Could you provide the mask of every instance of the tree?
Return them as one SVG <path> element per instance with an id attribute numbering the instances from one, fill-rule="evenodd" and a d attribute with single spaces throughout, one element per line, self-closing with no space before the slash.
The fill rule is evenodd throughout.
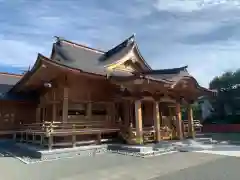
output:
<path id="1" fill-rule="evenodd" d="M 193 119 L 198 120 L 202 119 L 201 118 L 201 107 L 198 103 L 194 103 L 192 106 L 193 115 Z M 188 110 L 186 106 L 184 106 L 181 108 L 182 118 L 183 120 L 187 120 L 188 118 Z"/>
<path id="2" fill-rule="evenodd" d="M 218 90 L 218 94 L 217 97 L 212 100 L 212 104 L 215 110 L 216 114 L 218 114 L 220 118 L 224 119 L 228 114 L 236 115 L 237 112 L 240 108 L 239 97 L 240 99 L 240 69 L 239 69 L 234 72 L 229 71 L 224 73 L 220 76 L 216 77 L 211 81 L 209 85 L 210 89 L 214 89 Z"/>

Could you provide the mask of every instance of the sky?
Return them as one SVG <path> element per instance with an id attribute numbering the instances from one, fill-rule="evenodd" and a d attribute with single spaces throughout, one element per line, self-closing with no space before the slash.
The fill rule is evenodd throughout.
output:
<path id="1" fill-rule="evenodd" d="M 108 50 L 130 36 L 134 33 L 136 34 L 136 41 L 145 60 L 155 69 L 161 69 L 178 67 L 188 65 L 188 70 L 197 80 L 203 86 L 208 87 L 209 81 L 214 77 L 221 74 L 226 71 L 235 70 L 240 67 L 240 0 L 123 0 L 119 1 L 113 0 L 30 0 L 0 0 L 0 71 L 15 72 L 19 72 L 27 69 L 34 64 L 38 52 L 46 56 L 50 56 L 54 36 L 58 36 L 92 47 L 104 50 Z"/>

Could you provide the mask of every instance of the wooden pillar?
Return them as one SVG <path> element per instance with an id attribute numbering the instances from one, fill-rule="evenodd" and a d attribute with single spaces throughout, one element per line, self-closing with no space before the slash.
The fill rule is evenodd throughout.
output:
<path id="1" fill-rule="evenodd" d="M 90 101 L 87 105 L 86 113 L 87 115 L 87 119 L 90 120 L 92 119 L 92 104 Z"/>
<path id="2" fill-rule="evenodd" d="M 130 109 L 129 105 L 129 101 L 125 101 L 124 104 L 124 117 L 123 122 L 124 120 L 124 126 L 127 127 L 130 125 L 130 114 L 129 107 Z"/>
<path id="3" fill-rule="evenodd" d="M 169 111 L 170 125 L 171 130 L 172 128 L 172 138 L 175 138 L 177 135 L 175 127 L 175 122 L 174 111 L 173 107 L 169 106 L 171 107 L 168 107 Z"/>
<path id="4" fill-rule="evenodd" d="M 143 133 L 142 128 L 143 130 L 142 126 L 143 122 L 142 124 L 142 111 L 141 102 L 142 101 L 139 100 L 135 101 L 135 120 L 136 124 L 135 122 L 136 126 L 136 140 L 137 144 L 143 144 Z"/>
<path id="5" fill-rule="evenodd" d="M 41 113 L 42 119 L 41 120 L 42 122 L 46 121 L 46 108 L 47 107 L 43 106 L 41 108 Z"/>
<path id="6" fill-rule="evenodd" d="M 108 114 L 109 120 L 108 118 L 108 123 L 111 125 L 115 123 L 115 104 L 116 103 L 112 102 L 108 104 Z"/>
<path id="7" fill-rule="evenodd" d="M 170 122 L 170 127 L 172 130 L 173 126 L 173 116 L 172 107 L 170 107 L 172 106 L 168 107 Z"/>
<path id="8" fill-rule="evenodd" d="M 56 104 L 54 102 L 52 109 L 53 107 L 52 111 L 53 115 L 52 113 L 52 121 L 55 122 L 56 120 L 57 111 L 56 108 Z"/>
<path id="9" fill-rule="evenodd" d="M 40 145 L 42 145 L 43 147 L 44 143 L 44 135 L 40 135 Z"/>
<path id="10" fill-rule="evenodd" d="M 194 128 L 193 123 L 193 113 L 192 106 L 193 105 L 189 104 L 187 110 L 188 108 L 188 136 L 194 138 L 195 136 Z"/>
<path id="11" fill-rule="evenodd" d="M 72 147 L 76 147 L 76 135 L 74 134 L 72 134 Z"/>
<path id="12" fill-rule="evenodd" d="M 40 121 L 41 112 L 41 108 L 38 106 L 36 109 L 36 123 L 40 123 L 41 119 Z"/>
<path id="13" fill-rule="evenodd" d="M 114 101 L 111 105 L 111 123 L 115 124 L 116 122 L 116 105 Z"/>
<path id="14" fill-rule="evenodd" d="M 56 120 L 57 111 L 57 107 L 56 104 L 57 106 L 56 101 L 56 96 L 54 90 L 53 93 L 53 103 L 52 107 L 53 105 L 52 110 L 52 121 L 55 122 Z"/>
<path id="15" fill-rule="evenodd" d="M 53 136 L 51 134 L 48 138 L 48 149 L 51 150 L 52 150 L 53 144 Z"/>
<path id="16" fill-rule="evenodd" d="M 21 135 L 20 140 L 20 142 L 23 142 L 24 140 L 24 135 L 22 131 L 20 134 Z"/>
<path id="17" fill-rule="evenodd" d="M 181 139 L 179 140 L 183 139 L 182 123 L 181 111 L 181 107 L 180 103 L 177 103 L 176 106 L 176 114 L 177 124 L 176 122 L 177 126 L 176 129 L 177 127 L 177 133 L 178 139 Z"/>
<path id="18" fill-rule="evenodd" d="M 64 87 L 63 92 L 63 101 L 62 116 L 62 120 L 63 122 L 67 122 L 68 118 L 68 104 L 69 90 L 67 87 Z"/>
<path id="19" fill-rule="evenodd" d="M 133 116 L 134 118 L 133 113 L 133 102 L 134 101 L 130 100 L 129 105 L 129 126 L 133 127 Z"/>
<path id="20" fill-rule="evenodd" d="M 101 144 L 101 133 L 98 133 L 97 135 L 97 139 L 96 143 L 99 144 Z"/>
<path id="21" fill-rule="evenodd" d="M 154 101 L 153 104 L 153 112 L 154 122 L 155 138 L 156 138 L 155 141 L 158 142 L 161 140 L 160 127 L 160 123 L 161 117 L 160 117 L 161 115 L 159 109 L 159 102 Z"/>

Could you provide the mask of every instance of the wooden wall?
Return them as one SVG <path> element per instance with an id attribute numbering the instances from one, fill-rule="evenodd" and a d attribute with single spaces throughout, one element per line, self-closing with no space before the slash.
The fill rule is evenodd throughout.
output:
<path id="1" fill-rule="evenodd" d="M 69 100 L 76 101 L 101 101 L 110 101 L 113 96 L 114 90 L 113 86 L 109 83 L 109 81 L 102 79 L 97 79 L 82 77 L 75 76 L 71 76 L 69 79 Z"/>
<path id="2" fill-rule="evenodd" d="M 142 101 L 142 106 L 143 120 L 143 124 L 145 127 L 149 127 L 154 125 L 153 114 L 153 102 L 151 101 Z"/>
<path id="3" fill-rule="evenodd" d="M 63 96 L 64 88 L 68 88 L 68 121 L 74 122 L 75 121 L 86 120 L 86 115 L 87 115 L 86 111 L 87 103 L 92 102 L 92 120 L 105 120 L 110 117 L 107 115 L 109 114 L 108 110 L 113 99 L 114 93 L 116 87 L 107 80 L 99 77 L 96 78 L 78 75 L 71 74 L 64 80 L 64 78 L 60 78 L 56 79 L 53 86 L 45 91 L 41 98 L 41 107 L 47 108 L 44 120 L 48 121 L 52 121 L 53 115 L 53 103 L 56 103 L 57 114 L 56 117 L 56 121 L 62 121 Z"/>
<path id="4" fill-rule="evenodd" d="M 10 130 L 18 126 L 19 126 L 20 122 L 23 123 L 27 124 L 30 123 L 35 122 L 36 118 L 35 113 L 36 107 L 34 104 L 17 102 L 15 101 L 0 101 L 0 130 Z"/>

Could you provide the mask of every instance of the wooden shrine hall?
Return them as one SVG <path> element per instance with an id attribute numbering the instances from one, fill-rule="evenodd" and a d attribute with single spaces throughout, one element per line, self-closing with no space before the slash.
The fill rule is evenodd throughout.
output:
<path id="1" fill-rule="evenodd" d="M 131 36 L 120 44 L 106 52 L 88 47 L 57 37 L 53 45 L 51 54 L 49 58 L 39 54 L 35 63 L 31 69 L 22 75 L 0 73 L 0 133 L 2 137 L 11 136 L 17 141 L 37 144 L 51 148 L 55 146 L 74 146 L 89 143 L 102 143 L 114 138 L 129 144 L 141 144 L 151 142 L 158 142 L 164 139 L 181 139 L 194 136 L 195 124 L 193 119 L 192 104 L 198 97 L 205 95 L 213 95 L 212 91 L 199 86 L 195 78 L 188 73 L 187 66 L 178 68 L 153 70 L 140 53 L 135 38 Z M 188 106 L 188 120 L 183 122 L 181 114 L 181 106 Z"/>

